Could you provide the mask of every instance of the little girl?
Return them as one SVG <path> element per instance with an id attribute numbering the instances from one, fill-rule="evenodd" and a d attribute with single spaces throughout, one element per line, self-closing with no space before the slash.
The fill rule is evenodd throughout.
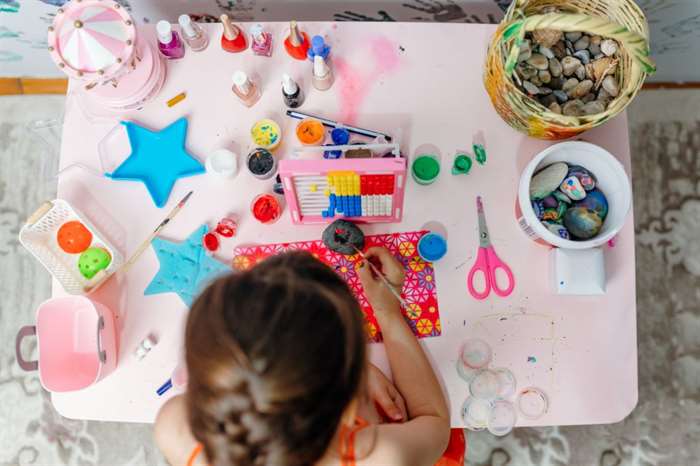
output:
<path id="1" fill-rule="evenodd" d="M 307 253 L 293 252 L 269 258 L 247 272 L 225 276 L 212 283 L 197 299 L 189 314 L 185 335 L 186 361 L 189 374 L 187 392 L 168 401 L 159 412 L 155 427 L 156 442 L 171 465 L 249 466 L 374 465 L 433 465 L 445 450 L 450 436 L 449 412 L 439 384 L 429 362 L 401 314 L 398 301 L 363 262 L 357 272 L 380 325 L 393 377 L 393 384 L 367 360 L 363 318 L 359 305 L 343 280 L 334 271 Z M 384 248 L 370 248 L 365 255 L 378 261 L 388 281 L 400 291 L 405 276 L 401 264 Z"/>

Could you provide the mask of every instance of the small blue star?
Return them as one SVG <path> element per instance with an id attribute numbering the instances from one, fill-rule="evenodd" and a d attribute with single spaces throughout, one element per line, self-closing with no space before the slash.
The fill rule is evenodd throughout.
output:
<path id="1" fill-rule="evenodd" d="M 198 293 L 210 282 L 223 273 L 231 272 L 231 268 L 207 255 L 202 244 L 202 237 L 208 231 L 207 225 L 203 225 L 196 230 L 184 241 L 180 243 L 171 242 L 158 237 L 153 240 L 152 244 L 160 264 L 160 269 L 145 290 L 143 295 L 150 295 L 169 292 L 177 293 L 186 305 L 190 307 Z"/>
<path id="2" fill-rule="evenodd" d="M 187 119 L 183 117 L 160 131 L 154 132 L 128 120 L 119 122 L 125 126 L 131 148 L 131 153 L 127 159 L 111 173 L 105 173 L 106 176 L 116 180 L 140 181 L 144 183 L 157 207 L 162 207 L 166 204 L 173 187 L 177 179 L 206 172 L 204 166 L 186 151 L 185 144 L 187 129 Z"/>

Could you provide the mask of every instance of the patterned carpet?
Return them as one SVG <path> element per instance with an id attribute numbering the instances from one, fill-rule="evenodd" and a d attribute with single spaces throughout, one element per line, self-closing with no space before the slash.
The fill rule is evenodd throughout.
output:
<path id="1" fill-rule="evenodd" d="M 469 434 L 468 465 L 544 465 L 658 465 L 681 466 L 700 464 L 700 291 L 700 119 L 696 110 L 700 107 L 700 92 L 672 91 L 643 92 L 630 109 L 637 238 L 639 350 L 639 405 L 630 417 L 618 425 L 518 429 L 502 440 L 485 433 Z M 0 465 L 156 465 L 165 464 L 151 441 L 151 426 L 66 420 L 57 415 L 35 376 L 21 372 L 15 362 L 12 343 L 18 327 L 32 322 L 34 309 L 49 293 L 49 277 L 17 242 L 18 225 L 44 199 L 51 196 L 51 183 L 42 172 L 42 160 L 55 155 L 38 136 L 50 140 L 56 136 L 47 129 L 27 130 L 29 121 L 61 117 L 63 97 L 0 97 L 0 284 L 0 336 L 5 343 L 0 350 Z M 25 355 L 36 348 L 26 347 Z"/>

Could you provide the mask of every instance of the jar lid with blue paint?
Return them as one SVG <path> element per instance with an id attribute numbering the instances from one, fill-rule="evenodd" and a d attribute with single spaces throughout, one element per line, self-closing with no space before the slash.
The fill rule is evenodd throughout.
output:
<path id="1" fill-rule="evenodd" d="M 418 253 L 422 259 L 428 262 L 434 262 L 440 260 L 447 253 L 447 242 L 443 236 L 434 232 L 427 232 L 419 241 L 417 247 Z"/>

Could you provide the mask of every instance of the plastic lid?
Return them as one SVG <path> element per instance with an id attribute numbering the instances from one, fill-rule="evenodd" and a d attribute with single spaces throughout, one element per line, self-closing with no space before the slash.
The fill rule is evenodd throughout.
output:
<path id="1" fill-rule="evenodd" d="M 297 92 L 298 88 L 297 83 L 293 80 L 291 76 L 286 73 L 282 74 L 282 81 L 284 93 L 288 95 L 293 95 Z"/>
<path id="2" fill-rule="evenodd" d="M 335 127 L 331 132 L 331 138 L 334 144 L 339 145 L 344 145 L 348 143 L 350 138 L 350 133 L 346 128 L 342 127 Z"/>
<path id="3" fill-rule="evenodd" d="M 198 35 L 194 28 L 191 19 L 189 15 L 183 14 L 178 17 L 178 22 L 182 30 L 183 34 L 189 37 L 194 37 Z"/>
<path id="4" fill-rule="evenodd" d="M 429 232 L 420 239 L 417 246 L 419 255 L 425 260 L 429 262 L 433 262 L 442 258 L 447 253 L 447 242 L 442 236 L 436 233 Z"/>
<path id="5" fill-rule="evenodd" d="M 497 373 L 491 370 L 485 369 L 476 374 L 469 385 L 470 394 L 474 397 L 480 399 L 492 399 L 498 397 L 501 390 L 501 383 Z"/>
<path id="6" fill-rule="evenodd" d="M 499 436 L 504 436 L 511 432 L 516 422 L 517 416 L 515 408 L 511 402 L 504 400 L 498 400 L 493 402 L 491 410 L 488 417 L 487 424 L 488 431 L 494 435 Z"/>
<path id="7" fill-rule="evenodd" d="M 322 56 L 318 55 L 314 55 L 314 61 L 313 74 L 317 77 L 325 77 L 328 73 L 329 70 Z"/>
<path id="8" fill-rule="evenodd" d="M 500 385 L 500 389 L 498 395 L 502 398 L 506 399 L 511 397 L 515 392 L 516 384 L 516 380 L 514 375 L 509 369 L 505 368 L 496 368 L 492 370 L 496 373 L 496 374 L 499 379 Z"/>
<path id="9" fill-rule="evenodd" d="M 156 28 L 158 39 L 161 43 L 165 44 L 169 44 L 173 39 L 172 34 L 172 26 L 168 21 L 162 20 L 157 22 Z"/>
<path id="10" fill-rule="evenodd" d="M 492 356 L 492 352 L 490 346 L 483 340 L 477 338 L 473 338 L 465 341 L 462 346 L 460 358 L 466 367 L 470 369 L 481 369 L 486 367 L 491 362 Z"/>
<path id="11" fill-rule="evenodd" d="M 486 429 L 492 408 L 492 402 L 488 400 L 478 399 L 471 397 L 467 397 L 462 406 L 461 411 L 461 415 L 464 423 L 467 428 L 473 431 L 478 431 Z"/>
<path id="12" fill-rule="evenodd" d="M 311 46 L 313 50 L 317 54 L 322 52 L 325 45 L 325 43 L 323 37 L 319 35 L 316 35 L 312 37 L 311 42 Z"/>
<path id="13" fill-rule="evenodd" d="M 541 389 L 534 387 L 529 387 L 522 390 L 518 396 L 517 401 L 517 405 L 520 412 L 525 418 L 534 420 L 539 418 L 545 414 L 548 410 L 548 399 L 545 393 Z"/>

